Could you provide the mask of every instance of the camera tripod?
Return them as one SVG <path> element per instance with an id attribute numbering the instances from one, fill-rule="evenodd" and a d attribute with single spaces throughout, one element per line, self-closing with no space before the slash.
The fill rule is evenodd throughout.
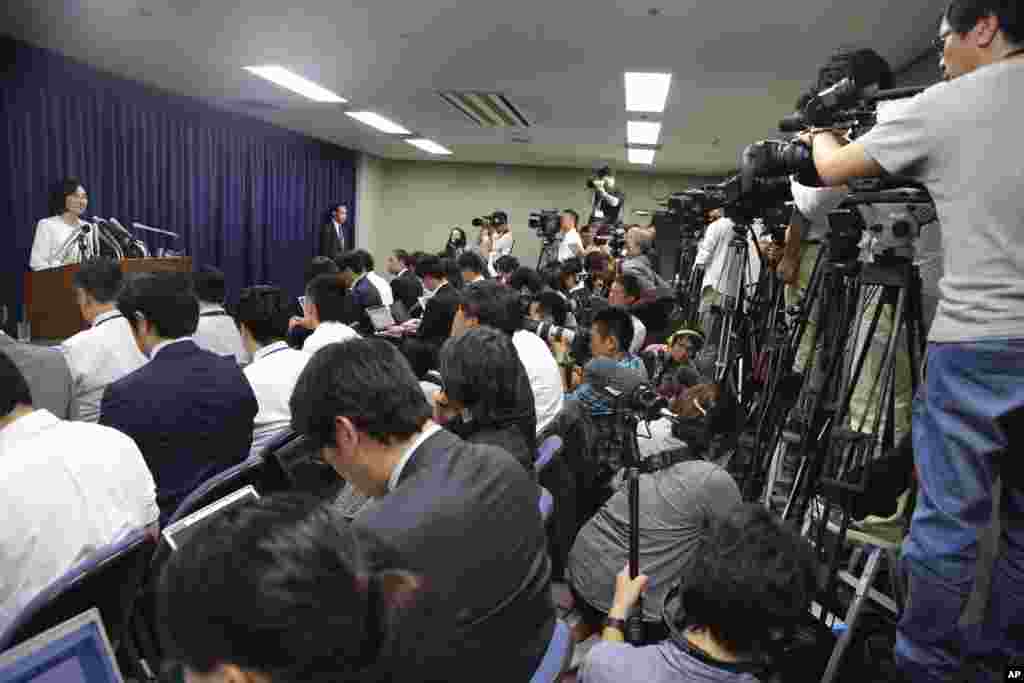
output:
<path id="1" fill-rule="evenodd" d="M 676 292 L 677 318 L 687 327 L 692 327 L 697 324 L 699 315 L 700 293 L 703 276 L 703 269 L 695 266 L 696 257 L 700 241 L 696 232 L 684 232 L 680 238 L 680 254 L 674 282 Z"/>
<path id="2" fill-rule="evenodd" d="M 800 520 L 822 481 L 828 460 L 852 459 L 857 462 L 844 462 L 832 478 L 844 476 L 852 467 L 861 467 L 866 480 L 876 448 L 889 449 L 894 445 L 895 408 L 898 343 L 902 332 L 905 336 L 912 391 L 916 392 L 925 342 L 919 273 L 908 257 L 882 256 L 870 265 L 852 261 L 825 263 L 820 282 L 819 320 L 812 345 L 813 360 L 808 361 L 804 386 L 795 409 L 799 412 L 790 425 L 800 432 L 797 471 L 782 514 L 785 520 Z M 872 377 L 861 377 L 882 314 L 887 308 L 892 320 L 877 374 Z M 855 431 L 849 428 L 851 401 L 859 383 L 865 379 L 871 381 L 866 408 Z M 862 343 L 858 344 L 858 334 L 870 303 L 877 296 L 877 301 Z M 858 456 L 851 455 L 850 445 L 860 441 L 856 435 L 865 435 L 866 442 L 857 444 Z M 870 416 L 870 428 L 864 430 Z"/>

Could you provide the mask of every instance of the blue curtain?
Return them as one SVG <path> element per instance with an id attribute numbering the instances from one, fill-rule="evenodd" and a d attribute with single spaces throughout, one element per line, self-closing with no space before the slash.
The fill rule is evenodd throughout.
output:
<path id="1" fill-rule="evenodd" d="M 0 203 L 6 215 L 6 246 L 0 249 L 2 300 L 17 316 L 36 222 L 49 214 L 51 187 L 66 175 L 79 178 L 89 194 L 88 216 L 117 217 L 125 226 L 134 221 L 182 234 L 181 240 L 145 237 L 152 250 L 161 246 L 186 251 L 196 264 L 214 264 L 225 272 L 230 300 L 248 284 L 273 283 L 300 295 L 304 269 L 315 252 L 318 232 L 332 203 L 345 202 L 354 216 L 356 153 L 249 118 L 220 110 L 194 99 L 175 95 L 106 74 L 57 54 L 0 36 L 0 151 Z"/>

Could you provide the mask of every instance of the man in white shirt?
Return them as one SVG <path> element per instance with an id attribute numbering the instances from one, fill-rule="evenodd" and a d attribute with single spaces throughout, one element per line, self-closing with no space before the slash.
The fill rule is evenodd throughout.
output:
<path id="1" fill-rule="evenodd" d="M 498 236 L 494 243 L 492 250 L 489 256 L 492 264 L 500 257 L 511 254 L 514 247 L 515 241 L 511 233 L 507 213 L 499 210 L 494 212 L 491 217 L 495 231 Z"/>
<path id="2" fill-rule="evenodd" d="M 60 346 L 71 372 L 77 419 L 89 422 L 98 422 L 102 396 L 106 387 L 142 366 L 146 361 L 135 340 L 128 322 L 116 307 L 116 300 L 123 287 L 123 275 L 119 263 L 108 259 L 96 259 L 83 264 L 73 278 L 73 289 L 82 318 L 91 326 L 66 340 Z"/>
<path id="3" fill-rule="evenodd" d="M 243 343 L 254 360 L 243 371 L 255 394 L 259 407 L 254 423 L 251 454 L 256 454 L 277 435 L 290 427 L 291 415 L 289 401 L 297 379 L 310 357 L 306 352 L 290 348 L 285 340 L 291 305 L 278 287 L 254 286 L 241 291 L 238 309 L 238 319 Z"/>
<path id="4" fill-rule="evenodd" d="M 225 293 L 225 280 L 223 272 L 211 265 L 203 265 L 193 276 L 193 284 L 199 303 L 199 320 L 193 340 L 199 347 L 223 356 L 233 356 L 241 366 L 249 362 L 249 355 L 243 346 L 241 337 L 238 329 L 229 313 L 224 309 Z"/>
<path id="5" fill-rule="evenodd" d="M 520 360 L 528 376 L 534 397 L 538 434 L 540 434 L 562 409 L 564 388 L 558 365 L 548 345 L 534 333 L 520 329 L 518 298 L 514 292 L 492 281 L 488 281 L 463 290 L 451 327 L 451 337 L 457 337 L 469 330 L 482 325 L 493 327 L 510 335 Z"/>
<path id="6" fill-rule="evenodd" d="M 88 198 L 85 190 L 77 179 L 67 178 L 59 185 L 54 197 L 53 207 L 55 215 L 40 220 L 37 224 L 30 259 L 30 269 L 37 270 L 60 267 L 66 264 L 79 262 L 82 258 L 77 241 L 69 242 L 76 232 L 84 223 L 81 218 L 88 204 Z M 92 243 L 91 237 L 86 239 L 87 246 Z"/>
<path id="7" fill-rule="evenodd" d="M 375 262 L 371 254 L 365 250 L 359 249 L 357 252 L 363 260 L 363 269 L 366 278 L 376 289 L 381 299 L 382 305 L 386 306 L 390 308 L 393 304 L 395 299 L 389 282 L 375 271 Z"/>
<path id="8" fill-rule="evenodd" d="M 305 299 L 303 305 L 304 317 L 314 329 L 313 333 L 304 341 L 302 350 L 309 354 L 313 354 L 321 348 L 331 343 L 342 342 L 359 336 L 353 328 L 341 321 L 345 319 L 351 319 L 353 306 L 344 284 L 338 275 L 326 274 L 317 277 L 307 285 Z"/>
<path id="9" fill-rule="evenodd" d="M 159 514 L 154 480 L 136 444 L 128 436 L 108 427 L 60 420 L 45 409 L 34 410 L 26 379 L 7 356 L 0 353 L 0 520 L 0 632 L 9 626 L 26 604 L 38 593 L 95 550 L 123 538 L 129 532 L 155 523 Z"/>
<path id="10" fill-rule="evenodd" d="M 564 262 L 574 257 L 578 257 L 582 258 L 584 251 L 582 240 L 578 231 L 578 216 L 577 212 L 571 209 L 566 209 L 561 212 L 560 217 L 560 228 L 562 236 L 558 250 L 557 258 L 559 262 Z"/>

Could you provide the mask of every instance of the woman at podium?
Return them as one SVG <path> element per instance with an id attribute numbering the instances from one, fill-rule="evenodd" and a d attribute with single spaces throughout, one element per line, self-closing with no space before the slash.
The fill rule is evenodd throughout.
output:
<path id="1" fill-rule="evenodd" d="M 29 265 L 32 270 L 53 268 L 82 261 L 78 240 L 73 239 L 77 232 L 85 223 L 81 218 L 88 204 L 88 199 L 85 189 L 76 178 L 65 178 L 55 190 L 51 208 L 55 215 L 42 219 L 37 223 Z M 91 242 L 92 236 L 87 234 L 85 242 Z"/>

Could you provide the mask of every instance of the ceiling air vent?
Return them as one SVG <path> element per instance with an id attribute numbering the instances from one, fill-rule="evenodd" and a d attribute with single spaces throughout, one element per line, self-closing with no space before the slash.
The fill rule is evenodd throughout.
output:
<path id="1" fill-rule="evenodd" d="M 532 124 L 515 105 L 502 93 L 475 91 L 438 91 L 439 96 L 463 115 L 477 125 L 484 128 L 528 127 Z"/>

